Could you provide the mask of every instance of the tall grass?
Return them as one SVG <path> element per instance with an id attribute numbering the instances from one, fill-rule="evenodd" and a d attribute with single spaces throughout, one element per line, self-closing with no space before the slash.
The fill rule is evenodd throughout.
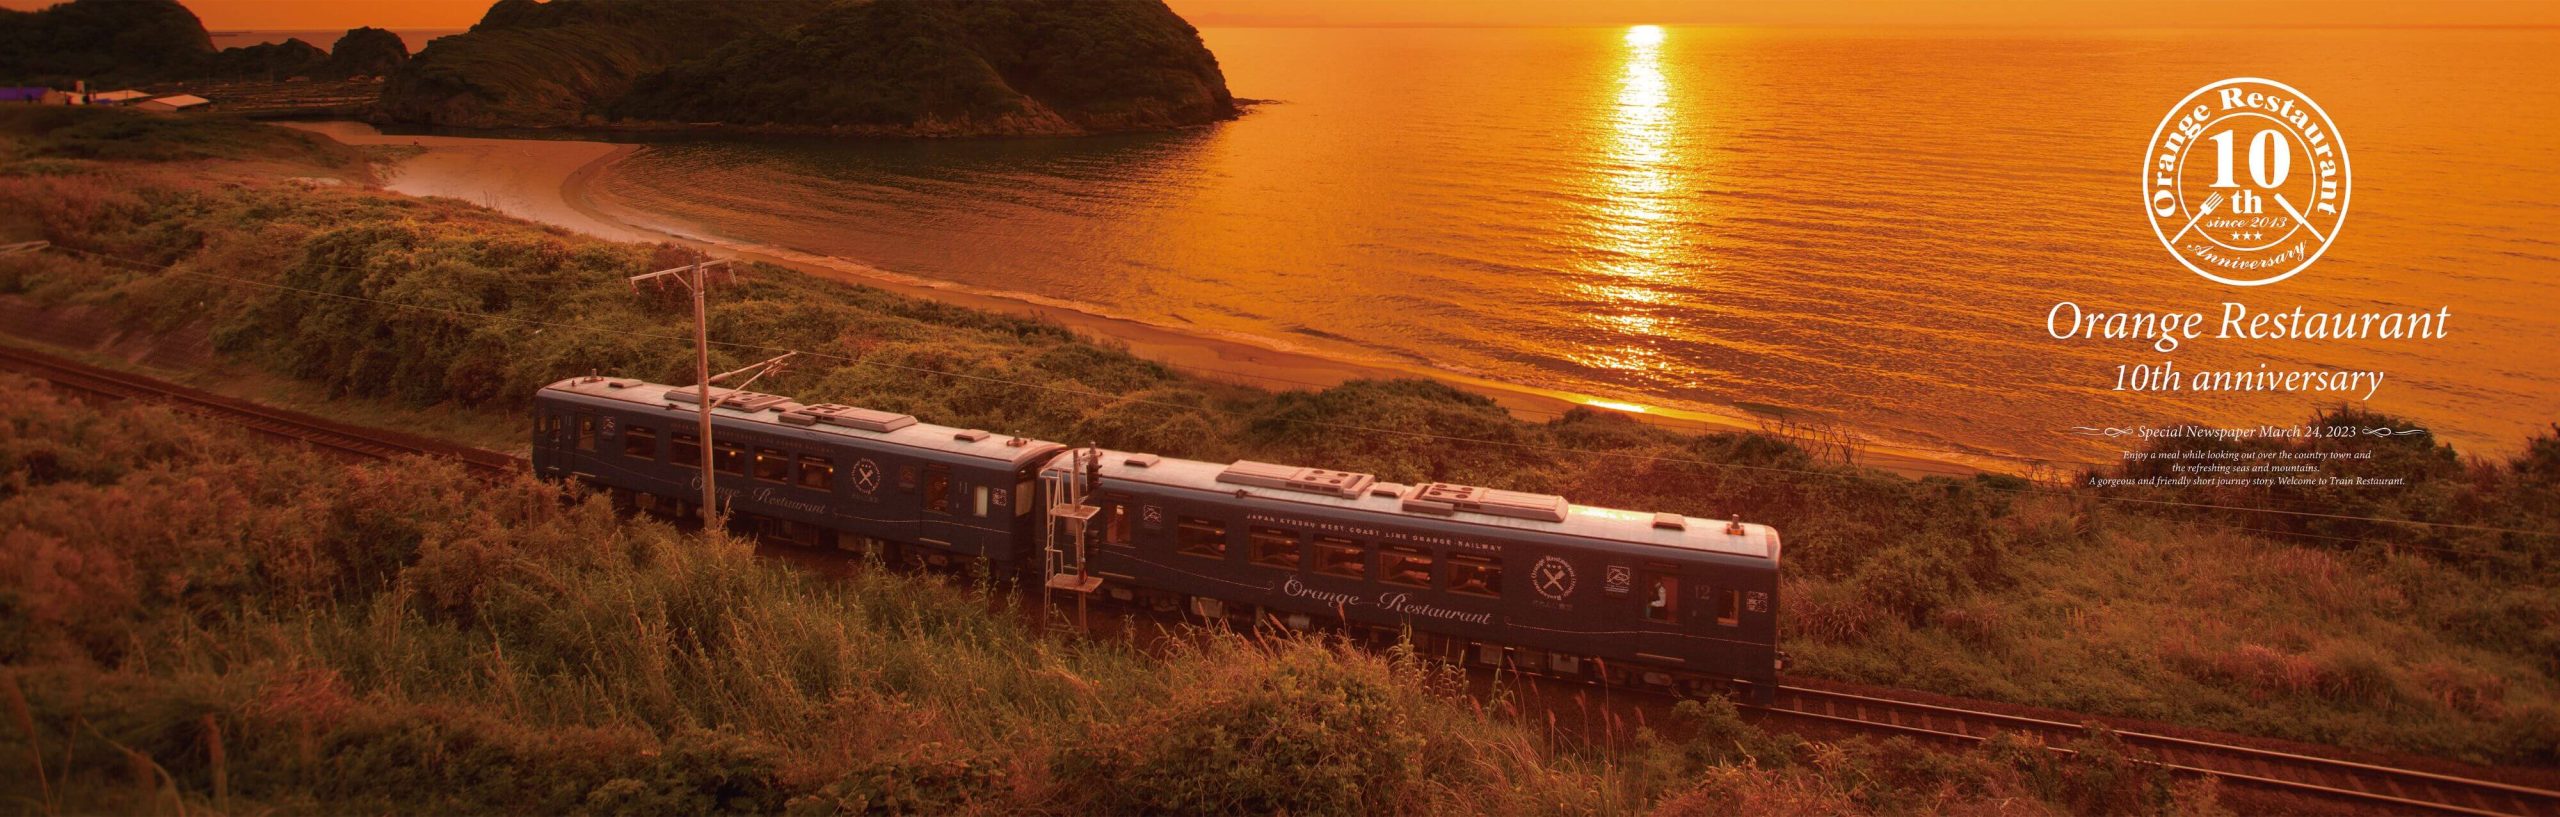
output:
<path id="1" fill-rule="evenodd" d="M 15 400 L 0 405 L 0 528 L 0 688 L 15 693 L 1 755 L 37 773 L 0 775 L 0 793 L 44 812 L 807 813 L 1618 814 L 1809 792 L 1887 814 L 2021 798 L 2050 810 L 2160 811 L 2211 805 L 2211 793 L 2177 791 L 2155 775 L 2137 787 L 2036 789 L 2033 779 L 2088 765 L 2038 750 L 1972 755 L 1931 789 L 1877 791 L 1869 769 L 1923 763 L 1897 744 L 1802 744 L 1761 734 L 1723 706 L 1686 705 L 1677 718 L 1614 743 L 1539 731 L 1508 696 L 1468 697 L 1464 676 L 1400 650 L 1379 654 L 1308 636 L 1193 632 L 1152 654 L 1124 641 L 1045 637 L 983 585 L 870 570 L 824 579 L 758 558 L 745 541 L 614 516 L 607 502 L 526 478 L 488 488 L 443 462 L 352 465 L 267 445 L 157 408 L 73 404 L 26 380 L 0 375 Z"/>
<path id="2" fill-rule="evenodd" d="M 2354 495 L 2165 492 L 2149 499 L 2295 508 L 2346 507 L 2379 523 L 2117 504 L 2086 491 L 2001 478 L 1912 480 L 1823 462 L 1787 441 L 1755 434 L 1683 435 L 1592 410 L 1524 423 L 1486 399 L 1426 381 L 1358 382 L 1318 391 L 1270 392 L 1193 378 L 1051 325 L 937 304 L 757 266 L 713 299 L 713 338 L 823 353 L 758 386 L 803 398 L 909 412 L 936 422 L 1216 461 L 1243 458 L 1369 471 L 1391 481 L 1444 480 L 1565 494 L 1576 502 L 1769 522 L 1787 534 L 1782 633 L 1801 673 L 2302 739 L 2487 760 L 2560 763 L 2560 534 L 2560 503 L 2560 435 L 2538 436 L 2507 460 L 2464 459 L 2424 434 L 2392 439 L 2357 473 L 2406 472 L 2410 485 Z M 460 203 L 341 188 L 309 189 L 203 165 L 48 159 L 0 163 L 0 234 L 177 266 L 173 273 L 55 255 L 0 258 L 0 294 L 151 328 L 208 331 L 224 359 L 304 383 L 317 395 L 432 409 L 449 422 L 521 429 L 521 406 L 542 383 L 599 370 L 677 383 L 690 379 L 685 303 L 670 295 L 629 292 L 624 275 L 673 263 L 669 249 L 584 239 Z M 437 308 L 431 312 L 209 279 L 209 275 Z M 715 347 L 713 366 L 725 369 L 767 356 L 765 348 Z M 1349 426 L 1491 441 L 1459 445 L 1424 436 L 1343 432 Z M 2353 414 L 2342 419 L 2398 427 L 2407 421 Z"/>

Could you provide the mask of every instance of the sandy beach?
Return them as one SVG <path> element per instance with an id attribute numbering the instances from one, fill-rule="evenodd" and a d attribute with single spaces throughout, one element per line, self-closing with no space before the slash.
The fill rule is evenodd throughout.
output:
<path id="1" fill-rule="evenodd" d="M 1429 377 L 1487 396 L 1523 419 L 1547 421 L 1578 405 L 1635 413 L 1645 422 L 1686 431 L 1760 430 L 1757 420 L 1651 406 L 1636 407 L 1595 396 L 1534 388 L 1429 369 L 1351 362 L 1251 342 L 1248 338 L 1222 337 L 971 290 L 871 267 L 852 260 L 726 240 L 652 214 L 618 210 L 592 194 L 593 182 L 638 147 L 599 142 L 384 134 L 366 124 L 350 122 L 292 123 L 348 144 L 411 146 L 420 151 L 386 171 L 382 187 L 398 193 L 458 198 L 522 218 L 616 241 L 668 241 L 699 247 L 717 256 L 776 264 L 819 276 L 965 307 L 1040 318 L 1089 335 L 1117 340 L 1134 354 L 1205 378 L 1275 389 L 1319 389 L 1352 380 Z M 1861 463 L 1906 475 L 1968 476 L 1983 471 L 2015 470 L 1996 463 L 1921 456 L 1869 448 L 1859 451 Z"/>

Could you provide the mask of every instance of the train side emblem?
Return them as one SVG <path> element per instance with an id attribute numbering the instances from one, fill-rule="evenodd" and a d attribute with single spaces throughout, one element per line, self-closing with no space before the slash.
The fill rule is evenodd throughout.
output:
<path id="1" fill-rule="evenodd" d="M 1540 559 L 1532 568 L 1531 573 L 1534 589 L 1543 597 L 1556 601 L 1562 601 L 1572 593 L 1576 583 L 1575 571 L 1571 564 L 1560 557 L 1547 556 Z"/>
<path id="2" fill-rule="evenodd" d="M 1623 565 L 1608 565 L 1605 569 L 1605 582 L 1604 591 L 1611 596 L 1624 596 L 1632 594 L 1633 575 L 1631 568 Z"/>
<path id="3" fill-rule="evenodd" d="M 866 458 L 856 463 L 853 469 L 854 487 L 864 494 L 874 494 L 880 485 L 881 471 L 878 465 L 872 459 Z"/>

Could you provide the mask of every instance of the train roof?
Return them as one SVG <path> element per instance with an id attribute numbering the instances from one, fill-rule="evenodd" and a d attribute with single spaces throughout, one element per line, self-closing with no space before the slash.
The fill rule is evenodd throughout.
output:
<path id="1" fill-rule="evenodd" d="M 713 413 L 726 427 L 760 423 L 773 431 L 805 432 L 874 441 L 950 455 L 994 461 L 1015 469 L 1035 463 L 1064 447 L 1058 443 L 919 422 L 910 415 L 831 404 L 804 404 L 776 395 L 713 387 L 710 396 L 723 403 Z M 690 419 L 698 402 L 697 387 L 656 384 L 636 379 L 589 376 L 568 379 L 549 385 L 546 390 L 659 410 L 680 410 Z"/>
<path id="2" fill-rule="evenodd" d="M 1413 485 L 1379 482 L 1370 474 L 1242 461 L 1225 465 L 1103 449 L 1101 453 L 1101 486 L 1108 491 L 1114 481 L 1222 492 L 1248 493 L 1262 498 L 1400 518 L 1412 522 L 1447 522 L 1736 556 L 1777 560 L 1781 549 L 1778 533 L 1767 525 L 1569 504 L 1563 497 L 1439 483 Z M 1051 467 L 1065 467 L 1072 460 L 1061 456 Z"/>

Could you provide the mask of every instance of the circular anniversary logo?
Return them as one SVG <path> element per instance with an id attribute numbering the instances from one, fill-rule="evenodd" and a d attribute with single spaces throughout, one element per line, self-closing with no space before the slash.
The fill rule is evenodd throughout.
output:
<path id="1" fill-rule="evenodd" d="M 2208 279 L 2233 286 L 2258 286 L 2285 280 L 2316 261 L 2336 238 L 2349 206 L 2351 174 L 2346 144 L 2327 114 L 2305 94 L 2283 83 L 2257 78 L 2233 78 L 2207 85 L 2189 94 L 2165 115 L 2149 144 L 2143 168 L 2145 205 L 2156 234 L 2181 264 Z"/>

